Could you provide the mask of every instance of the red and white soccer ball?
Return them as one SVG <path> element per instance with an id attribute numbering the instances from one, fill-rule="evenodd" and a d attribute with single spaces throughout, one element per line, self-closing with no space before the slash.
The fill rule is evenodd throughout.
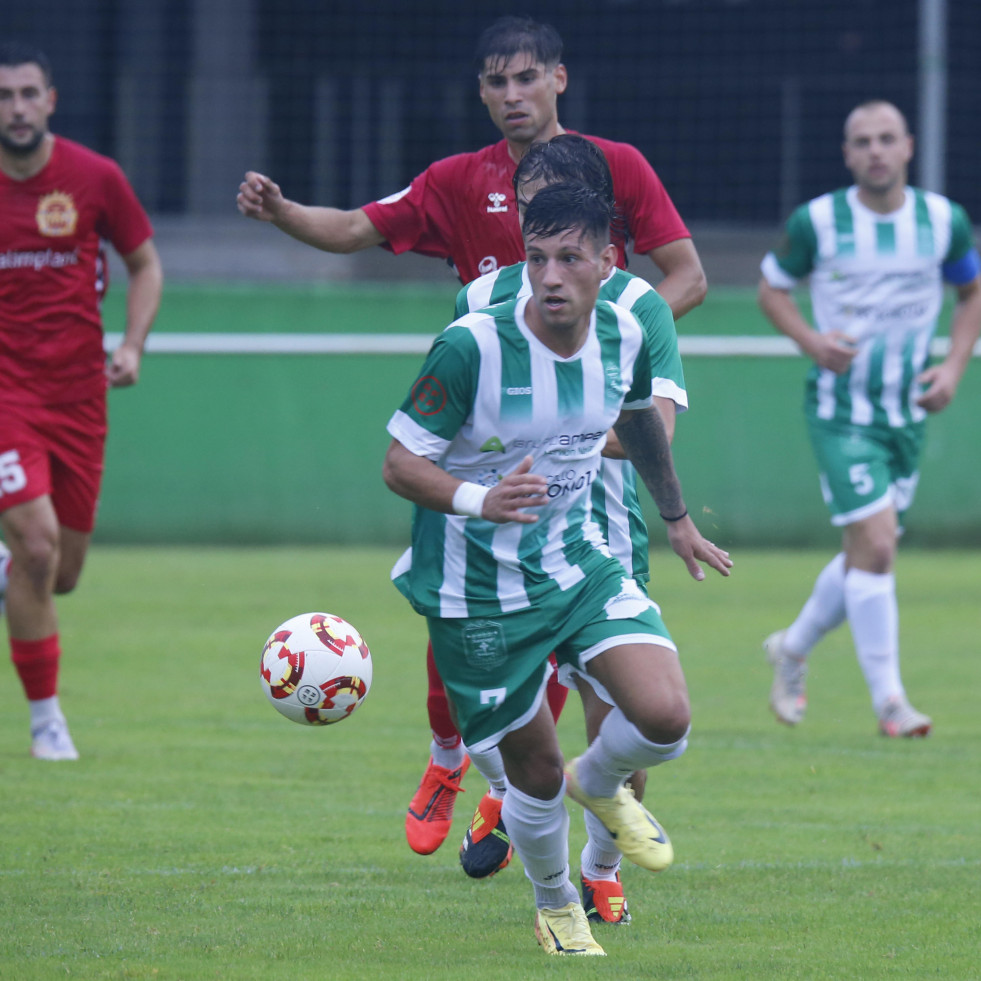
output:
<path id="1" fill-rule="evenodd" d="M 349 717 L 367 696 L 372 681 L 372 661 L 368 647 L 358 631 L 342 618 L 327 613 L 313 612 L 296 616 L 281 624 L 266 641 L 261 657 L 260 677 L 263 690 L 274 707 L 287 718 L 300 724 L 319 726 L 333 724 Z"/>

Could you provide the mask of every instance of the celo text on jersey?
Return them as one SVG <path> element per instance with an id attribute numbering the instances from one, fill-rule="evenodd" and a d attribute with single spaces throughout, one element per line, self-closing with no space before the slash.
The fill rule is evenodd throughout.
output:
<path id="1" fill-rule="evenodd" d="M 574 494 L 582 491 L 593 483 L 596 473 L 592 468 L 581 471 L 574 468 L 569 468 L 562 473 L 547 476 L 547 497 L 552 500 L 565 495 Z"/>

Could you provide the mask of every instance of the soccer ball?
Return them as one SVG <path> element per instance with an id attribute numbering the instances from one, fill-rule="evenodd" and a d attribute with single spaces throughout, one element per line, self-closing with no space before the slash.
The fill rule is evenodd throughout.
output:
<path id="1" fill-rule="evenodd" d="M 260 664 L 260 679 L 263 690 L 274 707 L 287 718 L 300 724 L 320 726 L 336 723 L 350 716 L 366 697 L 372 680 L 372 661 L 368 647 L 358 631 L 342 618 L 326 613 L 315 612 L 298 615 L 284 622 L 270 636 L 263 647 Z"/>

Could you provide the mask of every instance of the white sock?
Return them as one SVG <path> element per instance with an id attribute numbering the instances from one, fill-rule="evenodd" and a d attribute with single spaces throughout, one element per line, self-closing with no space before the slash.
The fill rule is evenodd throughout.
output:
<path id="1" fill-rule="evenodd" d="M 59 699 L 56 695 L 48 698 L 28 701 L 30 716 L 30 728 L 33 734 L 54 721 L 62 721 L 64 717 L 60 707 Z"/>
<path id="2" fill-rule="evenodd" d="M 620 785 L 635 771 L 657 765 L 680 757 L 687 747 L 687 734 L 673 744 L 658 744 L 645 739 L 636 726 L 628 721 L 621 710 L 615 707 L 603 720 L 598 736 L 579 759 L 578 766 L 579 781 L 584 791 L 591 796 L 613 797 Z"/>
<path id="3" fill-rule="evenodd" d="M 568 848 L 569 817 L 564 803 L 565 781 L 555 799 L 545 801 L 534 798 L 509 784 L 502 808 L 502 815 L 513 845 L 524 866 L 525 874 L 534 886 L 536 906 L 540 908 L 560 908 L 571 902 L 580 902 L 578 892 L 569 879 Z"/>
<path id="4" fill-rule="evenodd" d="M 467 754 L 461 738 L 454 747 L 448 748 L 441 745 L 434 738 L 431 743 L 431 755 L 434 763 L 451 771 L 458 769 L 462 765 Z"/>
<path id="5" fill-rule="evenodd" d="M 898 616 L 894 575 L 890 573 L 880 574 L 852 568 L 848 571 L 845 581 L 845 599 L 857 657 L 868 686 L 874 710 L 879 713 L 888 699 L 904 693 L 899 669 Z"/>
<path id="6" fill-rule="evenodd" d="M 619 869 L 622 856 L 613 838 L 599 819 L 588 810 L 583 811 L 588 838 L 581 854 L 581 870 L 585 878 L 592 880 L 614 880 Z"/>
<path id="7" fill-rule="evenodd" d="M 493 748 L 484 752 L 476 752 L 467 748 L 473 765 L 489 784 L 489 791 L 492 797 L 498 799 L 503 799 L 506 789 L 506 779 L 502 755 L 497 747 Z"/>
<path id="8" fill-rule="evenodd" d="M 793 654 L 806 657 L 821 638 L 841 624 L 846 619 L 845 596 L 845 556 L 843 552 L 836 555 L 818 575 L 811 594 L 793 623 L 787 630 L 784 637 L 784 647 Z"/>

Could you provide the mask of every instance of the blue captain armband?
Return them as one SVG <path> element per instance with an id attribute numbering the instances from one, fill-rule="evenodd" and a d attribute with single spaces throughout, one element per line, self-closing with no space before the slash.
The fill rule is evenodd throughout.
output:
<path id="1" fill-rule="evenodd" d="M 945 281 L 955 285 L 963 285 L 974 279 L 981 271 L 981 258 L 976 248 L 972 248 L 963 256 L 954 262 L 947 262 L 942 265 L 942 274 Z"/>

